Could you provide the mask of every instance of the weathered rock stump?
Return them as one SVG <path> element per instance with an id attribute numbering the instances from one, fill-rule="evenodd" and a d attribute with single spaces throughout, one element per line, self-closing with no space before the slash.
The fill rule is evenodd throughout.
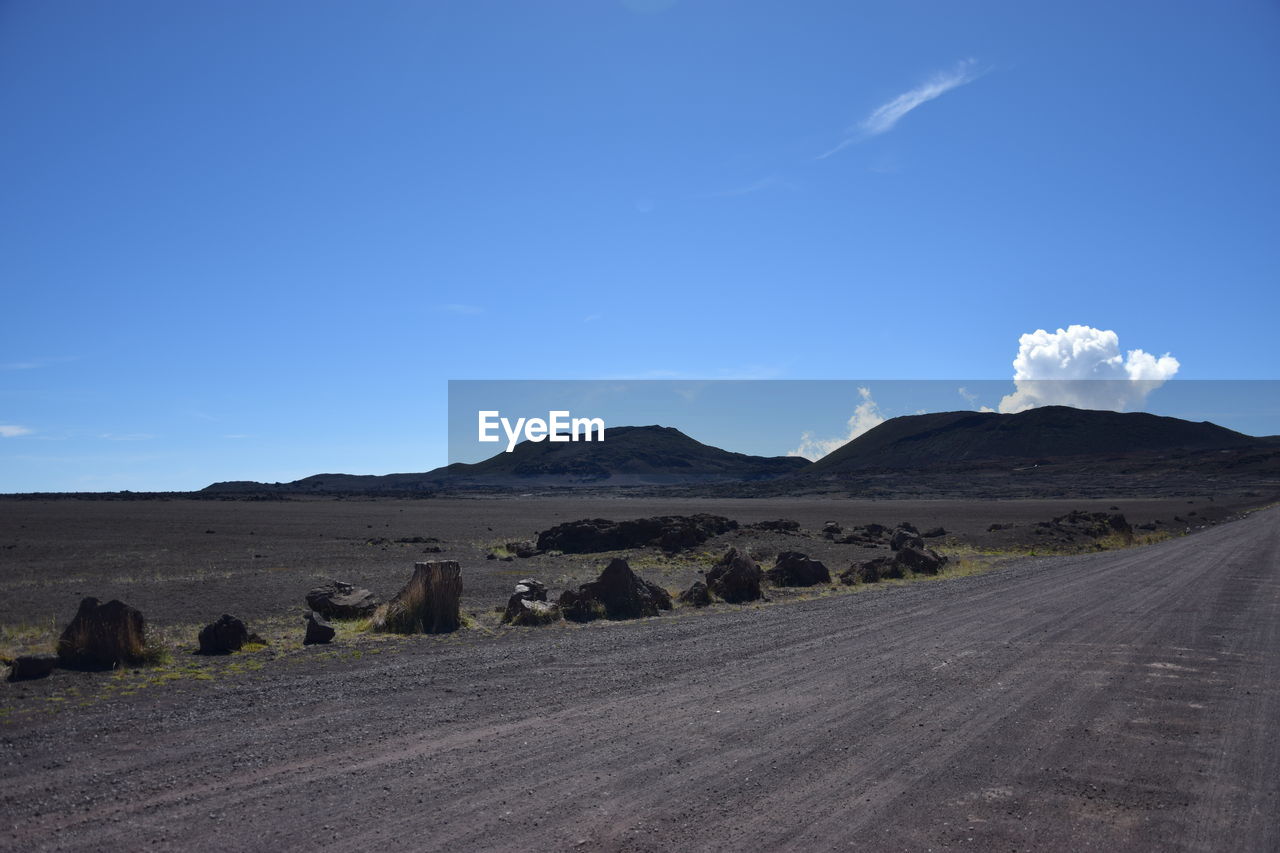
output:
<path id="1" fill-rule="evenodd" d="M 115 599 L 101 605 L 97 598 L 87 597 L 81 601 L 76 615 L 64 630 L 58 642 L 57 656 L 61 666 L 72 669 L 99 670 L 112 669 L 122 665 L 143 663 L 147 656 L 144 617 L 139 611 Z"/>
<path id="2" fill-rule="evenodd" d="M 403 634 L 425 633 L 433 634 L 454 632 L 461 626 L 460 602 L 462 587 L 460 568 L 456 561 L 415 562 L 414 573 L 404 587 L 374 619 L 375 630 Z"/>

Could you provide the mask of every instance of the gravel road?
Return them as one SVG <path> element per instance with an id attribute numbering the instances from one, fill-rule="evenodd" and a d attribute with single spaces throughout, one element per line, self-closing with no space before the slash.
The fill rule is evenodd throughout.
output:
<path id="1" fill-rule="evenodd" d="M 337 661 L 307 656 L 236 679 L 161 688 L 0 728 L 0 845 L 7 849 L 806 850 L 1280 850 L 1280 510 L 1269 510 L 1198 534 L 1138 550 L 1025 561 L 989 574 L 775 606 L 574 628 L 533 629 L 490 639 L 422 639 L 393 653 Z"/>

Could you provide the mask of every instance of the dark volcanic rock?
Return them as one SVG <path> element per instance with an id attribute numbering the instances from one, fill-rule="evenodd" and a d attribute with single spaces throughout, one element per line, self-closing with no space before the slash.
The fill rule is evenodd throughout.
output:
<path id="1" fill-rule="evenodd" d="M 336 619 L 356 619 L 370 616 L 380 603 L 371 591 L 340 581 L 332 580 L 327 583 L 311 590 L 306 594 L 306 603 L 310 609 L 327 618 Z"/>
<path id="2" fill-rule="evenodd" d="M 689 588 L 680 594 L 679 598 L 679 602 L 696 607 L 704 607 L 712 604 L 712 599 L 705 582 L 697 581 L 692 584 Z"/>
<path id="3" fill-rule="evenodd" d="M 521 558 L 528 558 L 536 556 L 542 553 L 534 542 L 526 540 L 506 542 L 503 548 L 514 556 Z"/>
<path id="4" fill-rule="evenodd" d="M 824 523 L 821 531 L 823 535 L 829 538 L 832 538 L 843 533 L 843 528 L 837 523 L 833 521 L 829 521 Z"/>
<path id="5" fill-rule="evenodd" d="M 762 531 L 785 532 L 791 532 L 798 531 L 800 527 L 799 522 L 793 520 L 781 519 L 776 520 L 762 521 L 747 525 L 749 529 Z"/>
<path id="6" fill-rule="evenodd" d="M 199 653 L 208 655 L 225 654 L 240 650 L 249 641 L 250 636 L 244 622 L 228 614 L 223 614 L 218 620 L 205 626 L 199 633 Z"/>
<path id="7" fill-rule="evenodd" d="M 900 526 L 893 533 L 890 539 L 890 546 L 891 550 L 897 551 L 907 547 L 923 547 L 923 542 L 917 531 L 913 528 L 908 529 L 907 527 Z"/>
<path id="8" fill-rule="evenodd" d="M 47 677 L 58 664 L 59 660 L 55 654 L 40 654 L 38 655 L 20 655 L 13 662 L 9 677 L 9 681 L 18 681 Z"/>
<path id="9" fill-rule="evenodd" d="M 306 618 L 306 633 L 304 639 L 304 645 L 321 644 L 327 644 L 333 639 L 336 633 L 335 629 L 327 622 L 323 616 L 313 611 L 308 611 Z"/>
<path id="10" fill-rule="evenodd" d="M 914 546 L 906 546 L 896 554 L 896 562 L 913 572 L 919 574 L 936 575 L 947 561 L 945 557 L 932 550 Z"/>
<path id="11" fill-rule="evenodd" d="M 561 609 L 555 604 L 548 603 L 544 600 L 530 599 L 517 599 L 513 597 L 504 616 L 503 621 L 514 626 L 536 626 L 545 625 L 557 621 L 561 618 Z"/>
<path id="12" fill-rule="evenodd" d="M 587 621 L 602 616 L 611 620 L 631 619 L 658 615 L 660 611 L 672 609 L 671 597 L 663 588 L 640 577 L 633 572 L 626 560 L 613 559 L 595 581 L 581 585 L 577 591 L 565 591 L 560 598 L 560 606 L 566 618 L 576 621 Z"/>
<path id="13" fill-rule="evenodd" d="M 948 532 L 942 527 L 936 527 L 920 534 L 921 538 L 939 538 L 945 536 Z"/>
<path id="14" fill-rule="evenodd" d="M 707 574 L 707 588 L 726 602 L 737 603 L 757 600 L 762 597 L 761 588 L 763 573 L 758 564 L 748 556 L 732 547 Z"/>
<path id="15" fill-rule="evenodd" d="M 775 566 L 764 574 L 771 582 L 778 587 L 806 587 L 830 582 L 830 573 L 824 564 L 798 552 L 783 552 L 778 555 Z"/>
<path id="16" fill-rule="evenodd" d="M 139 611 L 117 600 L 100 605 L 96 598 L 89 597 L 82 600 L 76 615 L 63 632 L 58 643 L 57 657 L 63 667 L 75 669 L 112 669 L 122 664 L 134 664 L 143 662 L 147 653 L 145 638 L 145 620 Z"/>
<path id="17" fill-rule="evenodd" d="M 547 602 L 547 587 L 541 582 L 532 578 L 518 580 L 514 592 L 510 597 L 502 619 L 504 623 L 511 622 L 522 617 L 528 609 L 523 606 L 525 602 Z"/>
<path id="18" fill-rule="evenodd" d="M 593 553 L 656 546 L 669 553 L 700 545 L 709 538 L 738 528 L 737 522 L 724 517 L 704 514 L 689 516 L 661 516 L 617 522 L 605 519 L 585 519 L 561 524 L 540 533 L 536 545 L 539 551 L 559 551 L 563 553 Z"/>
<path id="19" fill-rule="evenodd" d="M 570 621 L 583 623 L 607 617 L 606 610 L 601 602 L 577 590 L 564 590 L 558 601 L 558 606 L 564 618 Z"/>
<path id="20" fill-rule="evenodd" d="M 904 577 L 903 567 L 891 556 L 883 556 L 872 560 L 853 564 L 840 575 L 841 582 L 847 585 L 858 583 L 876 583 L 883 579 Z"/>

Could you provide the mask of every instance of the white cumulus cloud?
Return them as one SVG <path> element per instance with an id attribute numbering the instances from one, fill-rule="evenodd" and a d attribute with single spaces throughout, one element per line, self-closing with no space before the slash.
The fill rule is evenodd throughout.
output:
<path id="1" fill-rule="evenodd" d="M 789 456 L 801 456 L 813 461 L 821 458 L 884 422 L 885 420 L 872 396 L 869 387 L 860 387 L 858 391 L 862 401 L 857 407 L 847 422 L 847 434 L 841 437 L 826 439 L 818 439 L 810 432 L 803 433 L 798 447 L 787 454 Z"/>
<path id="2" fill-rule="evenodd" d="M 1150 393 L 1176 374 L 1181 364 L 1170 353 L 1157 357 L 1140 349 L 1122 351 L 1116 332 L 1082 325 L 1072 325 L 1052 333 L 1042 329 L 1020 336 L 1018 354 L 1013 362 L 1016 391 L 1001 399 L 999 412 L 1014 413 L 1045 405 L 1064 405 L 1078 408 L 1122 411 L 1142 403 Z"/>

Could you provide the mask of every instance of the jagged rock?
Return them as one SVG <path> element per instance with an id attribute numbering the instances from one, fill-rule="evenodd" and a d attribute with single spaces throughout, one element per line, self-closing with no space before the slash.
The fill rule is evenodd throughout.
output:
<path id="1" fill-rule="evenodd" d="M 707 539 L 738 528 L 737 522 L 724 517 L 704 514 L 689 516 L 661 516 L 617 522 L 605 519 L 586 519 L 564 523 L 541 532 L 535 546 L 541 551 L 557 551 L 568 554 L 605 552 L 650 546 L 656 546 L 669 553 L 700 545 Z"/>
<path id="2" fill-rule="evenodd" d="M 900 527 L 893 532 L 890 541 L 890 546 L 891 550 L 897 551 L 907 547 L 923 547 L 923 542 L 921 538 L 915 530 Z"/>
<path id="3" fill-rule="evenodd" d="M 561 618 L 561 610 L 557 605 L 548 603 L 544 600 L 528 599 L 521 599 L 514 600 L 509 605 L 503 620 L 514 626 L 536 626 L 545 625 L 557 621 Z M 514 612 L 511 604 L 514 603 Z"/>
<path id="4" fill-rule="evenodd" d="M 828 521 L 824 523 L 821 531 L 823 535 L 832 538 L 843 533 L 843 528 L 837 523 L 833 521 Z"/>
<path id="5" fill-rule="evenodd" d="M 727 602 L 738 603 L 757 600 L 762 597 L 761 584 L 763 573 L 759 565 L 747 555 L 732 547 L 707 574 L 706 584 L 709 591 Z"/>
<path id="6" fill-rule="evenodd" d="M 800 526 L 799 522 L 793 520 L 779 519 L 778 520 L 762 521 L 747 525 L 747 528 L 762 531 L 787 532 L 799 531 Z"/>
<path id="7" fill-rule="evenodd" d="M 325 619 L 322 615 L 314 611 L 308 611 L 306 618 L 306 633 L 304 639 L 304 645 L 321 644 L 327 644 L 334 638 L 336 631 Z"/>
<path id="8" fill-rule="evenodd" d="M 897 527 L 899 529 L 905 530 L 913 534 L 918 534 L 919 532 L 917 528 L 910 522 L 905 521 L 899 523 Z"/>
<path id="9" fill-rule="evenodd" d="M 9 677 L 9 681 L 16 681 L 36 679 L 48 676 L 59 663 L 59 658 L 53 654 L 39 654 L 37 655 L 20 655 L 13 661 Z"/>
<path id="10" fill-rule="evenodd" d="M 908 546 L 898 551 L 895 561 L 909 570 L 917 574 L 937 575 L 947 561 L 947 559 L 931 549 L 913 546 Z"/>
<path id="11" fill-rule="evenodd" d="M 306 603 L 310 609 L 327 618 L 336 619 L 358 619 L 370 616 L 378 606 L 378 600 L 372 592 L 341 581 L 331 580 L 325 584 L 309 591 L 306 596 Z"/>
<path id="12" fill-rule="evenodd" d="M 920 534 L 921 538 L 927 539 L 930 538 L 939 538 L 948 534 L 944 527 L 939 526 L 931 529 Z"/>
<path id="13" fill-rule="evenodd" d="M 250 641 L 250 635 L 243 621 L 224 613 L 219 619 L 201 629 L 198 638 L 200 654 L 212 655 L 219 654 L 228 654 L 239 650 Z"/>
<path id="14" fill-rule="evenodd" d="M 523 602 L 547 602 L 547 589 L 544 583 L 532 578 L 518 580 L 514 591 L 509 599 L 502 619 L 504 623 L 511 622 L 516 618 L 523 615 L 527 609 L 523 607 Z"/>
<path id="15" fill-rule="evenodd" d="M 798 552 L 782 552 L 777 557 L 775 566 L 764 574 L 777 587 L 806 587 L 830 582 L 830 573 L 824 564 Z"/>
<path id="16" fill-rule="evenodd" d="M 883 525 L 876 523 L 870 523 L 865 525 L 861 528 L 867 536 L 874 537 L 881 537 L 890 531 Z"/>
<path id="17" fill-rule="evenodd" d="M 147 654 L 145 638 L 145 620 L 139 611 L 117 600 L 101 604 L 92 596 L 81 601 L 76 615 L 64 630 L 58 642 L 57 655 L 62 666 L 74 669 L 112 669 L 123 664 L 136 664 L 144 661 Z"/>
<path id="18" fill-rule="evenodd" d="M 689 588 L 680 594 L 679 598 L 679 602 L 696 607 L 704 607 L 712 604 L 712 599 L 705 582 L 697 581 L 692 584 Z"/>
<path id="19" fill-rule="evenodd" d="M 587 621 L 602 616 L 611 620 L 617 620 L 657 616 L 661 610 L 672 610 L 671 596 L 663 588 L 636 575 L 624 559 L 613 559 L 595 581 L 581 585 L 577 591 L 565 590 L 560 599 L 560 607 L 566 618 L 576 621 Z"/>

